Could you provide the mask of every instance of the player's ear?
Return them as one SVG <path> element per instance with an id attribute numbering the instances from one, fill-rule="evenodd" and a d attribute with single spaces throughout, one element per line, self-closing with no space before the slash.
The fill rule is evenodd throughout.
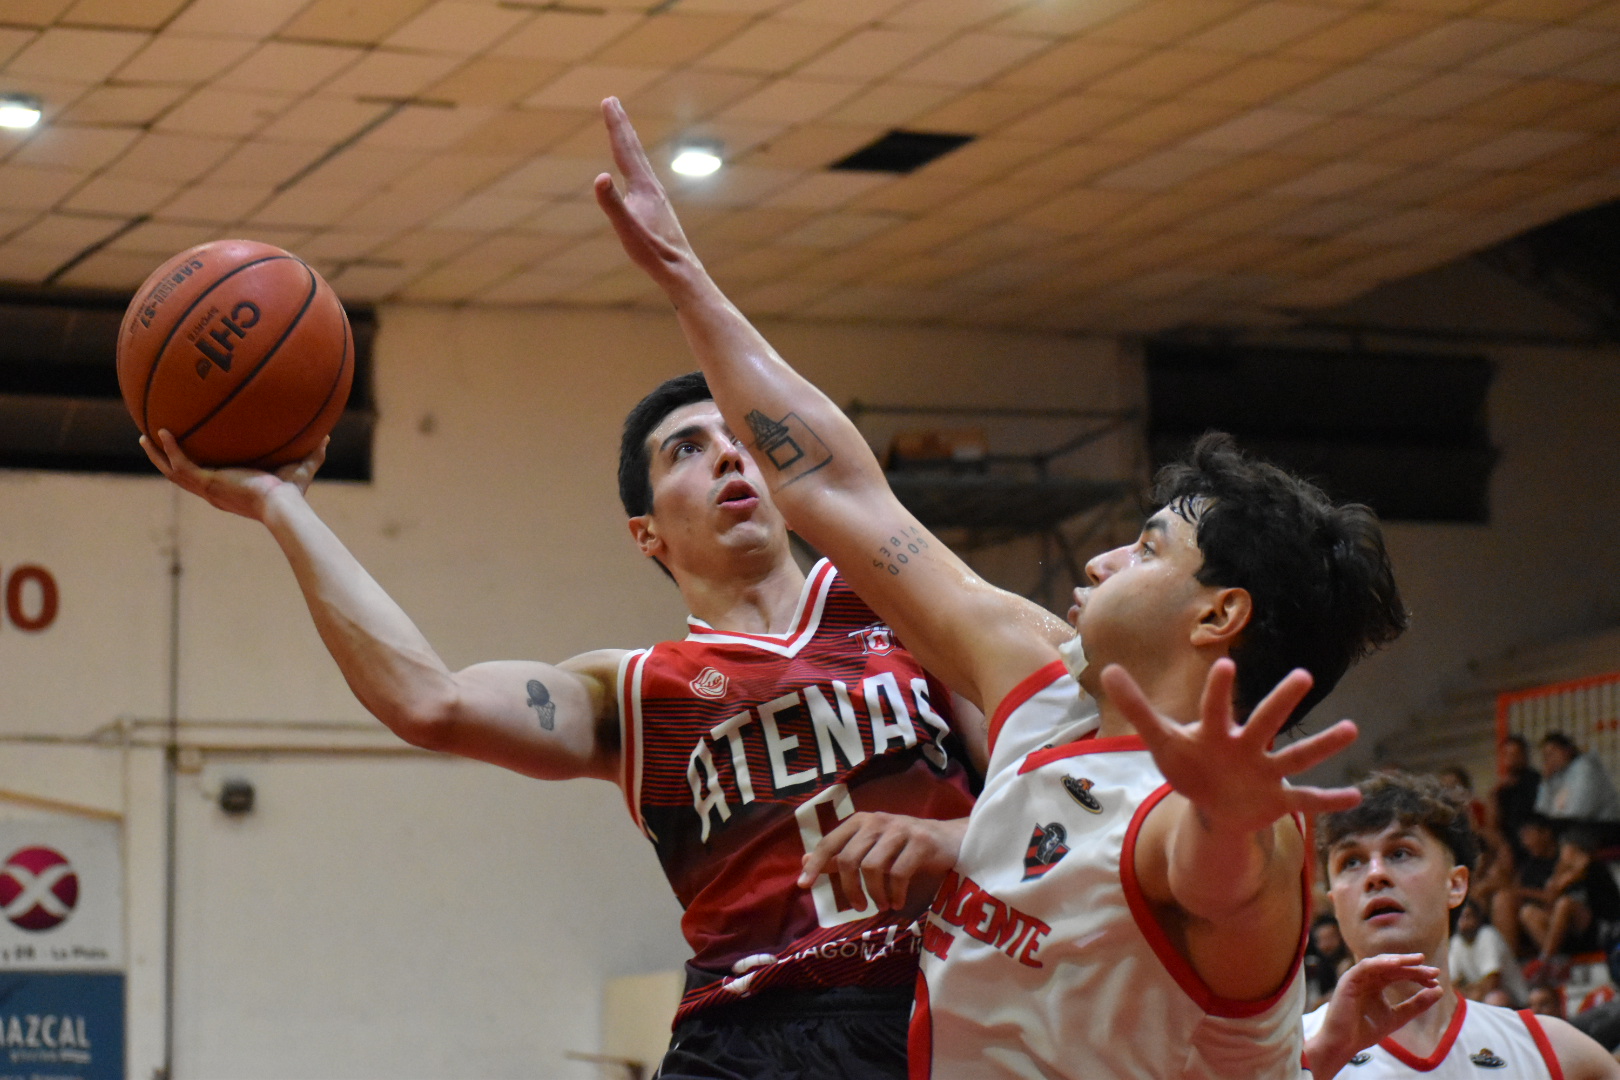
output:
<path id="1" fill-rule="evenodd" d="M 1452 868 L 1448 884 L 1448 910 L 1457 908 L 1464 902 L 1468 894 L 1470 878 L 1470 873 L 1467 867 L 1458 865 Z"/>
<path id="2" fill-rule="evenodd" d="M 643 554 L 648 557 L 656 557 L 664 552 L 662 540 L 658 533 L 651 514 L 629 517 L 627 524 L 633 539 Z"/>
<path id="3" fill-rule="evenodd" d="M 1191 635 L 1191 643 L 1197 647 L 1212 646 L 1224 647 L 1228 651 L 1236 645 L 1238 639 L 1251 620 L 1253 612 L 1252 596 L 1243 588 L 1229 587 L 1207 590 L 1201 600 L 1201 607 Z"/>

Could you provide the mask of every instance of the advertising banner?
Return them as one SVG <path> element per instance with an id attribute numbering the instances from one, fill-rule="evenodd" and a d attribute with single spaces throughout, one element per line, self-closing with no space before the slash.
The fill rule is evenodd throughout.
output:
<path id="1" fill-rule="evenodd" d="M 125 1004 L 123 973 L 60 972 L 0 972 L 0 1080 L 124 1080 Z"/>

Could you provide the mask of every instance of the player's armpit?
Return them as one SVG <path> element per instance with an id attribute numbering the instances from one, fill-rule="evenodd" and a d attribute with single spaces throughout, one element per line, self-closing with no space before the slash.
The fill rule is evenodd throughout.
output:
<path id="1" fill-rule="evenodd" d="M 1565 1080 L 1620 1080 L 1620 1062 L 1599 1043 L 1564 1020 L 1543 1016 L 1538 1019 L 1559 1062 Z"/>
<path id="2" fill-rule="evenodd" d="M 454 674 L 455 699 L 435 717 L 424 719 L 411 741 L 426 748 L 480 760 L 540 779 L 594 778 L 617 780 L 618 752 L 613 675 L 620 652 L 606 650 L 582 655 L 560 665 L 526 661 L 498 661 L 479 664 Z"/>

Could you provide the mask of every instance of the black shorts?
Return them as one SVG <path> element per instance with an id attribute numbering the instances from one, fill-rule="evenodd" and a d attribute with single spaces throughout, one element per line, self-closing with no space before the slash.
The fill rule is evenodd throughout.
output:
<path id="1" fill-rule="evenodd" d="M 907 1080 L 907 1035 L 913 994 L 910 989 L 873 989 L 850 987 L 819 991 L 768 992 L 759 998 L 708 1010 L 675 1026 L 671 1046 L 655 1076 L 659 1080 Z"/>

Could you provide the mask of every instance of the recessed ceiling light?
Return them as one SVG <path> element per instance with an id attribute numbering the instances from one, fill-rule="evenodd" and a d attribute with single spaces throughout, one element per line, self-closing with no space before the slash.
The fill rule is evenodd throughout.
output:
<path id="1" fill-rule="evenodd" d="M 688 142 L 677 145 L 671 163 L 672 170 L 681 175 L 692 177 L 708 176 L 720 169 L 723 163 L 720 144 L 711 142 Z"/>
<path id="2" fill-rule="evenodd" d="M 0 94 L 0 127 L 16 129 L 26 129 L 37 125 L 42 115 L 41 104 L 38 98 L 29 95 L 15 94 Z"/>

